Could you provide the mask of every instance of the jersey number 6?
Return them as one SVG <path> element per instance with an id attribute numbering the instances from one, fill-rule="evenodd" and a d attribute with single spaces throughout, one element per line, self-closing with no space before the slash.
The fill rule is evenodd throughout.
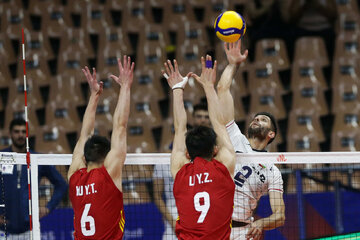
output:
<path id="1" fill-rule="evenodd" d="M 205 192 L 199 192 L 194 195 L 194 206 L 196 211 L 201 212 L 201 213 L 199 217 L 197 223 L 203 223 L 206 216 L 210 207 L 210 197 L 208 193 L 204 191 Z M 200 199 L 202 198 L 204 199 L 203 204 L 200 203 Z"/>
<path id="2" fill-rule="evenodd" d="M 88 215 L 91 205 L 92 204 L 86 204 L 82 215 L 81 218 L 81 231 L 84 236 L 93 236 L 95 233 L 95 221 L 93 217 L 89 215 Z M 90 228 L 91 229 L 87 229 L 86 227 L 86 224 L 87 222 Z"/>

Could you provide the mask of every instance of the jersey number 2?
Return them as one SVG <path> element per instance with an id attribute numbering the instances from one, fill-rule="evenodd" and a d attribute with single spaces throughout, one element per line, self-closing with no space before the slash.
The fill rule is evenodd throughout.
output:
<path id="1" fill-rule="evenodd" d="M 203 223 L 206 216 L 210 207 L 210 197 L 208 193 L 204 191 L 205 192 L 199 192 L 194 195 L 194 206 L 196 211 L 201 212 L 201 213 L 199 217 L 197 223 Z M 200 203 L 200 199 L 202 198 L 204 199 L 203 204 Z"/>
<path id="2" fill-rule="evenodd" d="M 81 218 L 81 231 L 84 236 L 93 236 L 95 233 L 95 221 L 93 217 L 89 215 L 88 215 L 91 205 L 92 204 L 86 204 L 83 212 Z M 86 228 L 86 224 L 87 222 L 90 228 L 88 229 Z"/>

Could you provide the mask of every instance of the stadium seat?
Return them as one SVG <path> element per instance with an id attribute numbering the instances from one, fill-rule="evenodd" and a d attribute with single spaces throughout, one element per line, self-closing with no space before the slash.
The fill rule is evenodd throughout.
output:
<path id="1" fill-rule="evenodd" d="M 65 17 L 65 10 L 63 6 L 61 5 L 55 4 L 51 4 L 47 10 L 48 11 L 42 12 L 41 11 L 42 21 L 42 31 L 46 36 L 60 38 L 70 26 L 67 24 L 69 24 L 66 18 Z"/>
<path id="2" fill-rule="evenodd" d="M 178 26 L 176 43 L 179 44 L 185 44 L 189 45 L 196 44 L 199 46 L 201 51 L 205 50 L 210 49 L 209 43 L 210 45 L 210 43 L 208 39 L 206 30 L 202 24 L 194 22 L 184 22 Z"/>
<path id="3" fill-rule="evenodd" d="M 79 51 L 75 51 L 71 52 L 67 52 L 61 53 L 58 57 L 57 70 L 57 74 L 66 77 L 74 77 L 77 79 L 81 80 L 85 79 L 86 82 L 86 80 L 81 69 L 88 65 L 86 59 L 84 59 L 82 53 Z M 92 68 L 91 71 L 92 73 Z"/>
<path id="4" fill-rule="evenodd" d="M 344 83 L 339 83 L 338 87 L 333 89 L 332 94 L 333 94 L 332 103 L 332 113 L 336 114 L 338 111 L 345 112 L 356 110 L 360 111 L 360 84 L 343 82 Z"/>
<path id="5" fill-rule="evenodd" d="M 187 116 L 188 123 L 191 124 L 193 121 L 192 117 L 194 104 L 195 105 L 201 102 L 201 100 L 206 98 L 205 95 L 205 93 L 203 93 L 203 95 L 190 94 L 190 91 L 185 89 L 184 94 L 184 105 Z M 169 117 L 172 117 L 173 115 L 173 98 L 172 93 L 169 98 Z M 187 92 L 189 92 L 189 94 L 185 94 Z"/>
<path id="6" fill-rule="evenodd" d="M 260 87 L 253 89 L 250 94 L 251 98 L 249 113 L 251 115 L 255 114 L 259 112 L 263 112 L 263 111 L 272 113 L 276 119 L 280 120 L 286 118 L 286 113 L 284 105 L 281 96 L 276 88 Z"/>
<path id="7" fill-rule="evenodd" d="M 242 100 L 242 98 L 248 95 L 247 88 L 246 88 L 244 80 L 242 76 L 242 71 L 238 70 L 233 80 L 230 90 L 233 97 L 234 102 L 235 120 L 236 121 L 241 121 L 245 120 L 246 116 Z"/>
<path id="8" fill-rule="evenodd" d="M 117 101 L 118 100 L 112 99 L 106 99 L 100 98 L 100 100 L 99 100 L 96 112 L 96 121 L 102 122 L 103 123 L 108 126 L 112 126 L 113 124 L 113 116 L 115 109 Z"/>
<path id="9" fill-rule="evenodd" d="M 11 41 L 8 37 L 5 32 L 0 32 L 0 59 L 2 63 L 1 65 L 8 63 L 8 64 L 13 63 L 14 63 L 17 61 L 15 55 L 15 54 Z"/>
<path id="10" fill-rule="evenodd" d="M 37 54 L 42 58 L 49 60 L 53 58 L 54 58 L 54 56 L 51 50 L 50 43 L 49 45 L 48 39 L 44 38 L 43 33 L 41 32 L 30 31 L 26 29 L 25 31 L 24 29 L 24 33 L 26 48 L 26 58 L 34 54 Z"/>
<path id="11" fill-rule="evenodd" d="M 291 78 L 291 83 L 290 88 L 293 92 L 294 91 L 299 88 L 297 87 L 300 85 L 304 82 L 308 82 L 308 83 L 319 87 L 321 91 L 322 90 L 326 90 L 328 89 L 328 85 L 325 78 L 322 70 L 320 66 L 317 65 L 312 62 L 302 61 L 298 61 L 295 65 L 294 63 L 292 67 Z"/>
<path id="12" fill-rule="evenodd" d="M 336 25 L 336 29 L 335 29 L 337 34 L 349 33 L 353 33 L 358 34 L 360 29 L 360 18 L 358 10 L 356 10 L 356 11 L 344 13 L 340 13 L 338 16 L 338 17 Z"/>
<path id="13" fill-rule="evenodd" d="M 336 1 L 338 15 L 349 13 L 358 13 L 359 7 L 358 9 L 358 4 L 356 0 L 346 0 L 344 1 Z"/>
<path id="14" fill-rule="evenodd" d="M 359 117 L 360 117 L 358 109 L 351 109 L 350 111 L 344 112 L 339 111 L 335 113 L 335 118 L 333 127 L 332 131 L 335 132 L 347 130 L 349 130 L 349 132 L 354 131 L 356 131 L 359 126 Z"/>
<path id="15" fill-rule="evenodd" d="M 351 33 L 342 33 L 337 36 L 335 46 L 335 58 L 333 59 L 343 59 L 341 58 L 348 59 L 358 59 L 360 50 L 359 51 L 360 43 L 359 37 L 358 33 L 354 33 L 350 32 Z"/>
<path id="16" fill-rule="evenodd" d="M 48 63 L 48 58 L 43 56 L 39 53 L 34 53 L 28 52 L 30 53 L 26 53 L 26 76 L 28 80 L 32 80 L 36 82 L 36 84 L 40 87 L 44 86 L 48 86 L 50 83 L 50 77 L 51 75 Z M 23 79 L 24 71 L 23 66 L 24 65 L 19 63 L 17 67 L 17 78 L 19 78 Z"/>
<path id="17" fill-rule="evenodd" d="M 135 119 L 141 120 L 141 122 L 143 125 L 145 124 L 151 127 L 158 127 L 161 125 L 162 119 L 158 102 L 154 99 L 153 99 L 151 95 L 145 95 L 140 98 L 136 98 L 132 97 L 130 111 L 130 118 Z"/>
<path id="18" fill-rule="evenodd" d="M 45 106 L 42 100 L 38 85 L 35 79 L 27 79 L 27 95 L 28 107 L 32 109 L 34 111 Z M 14 80 L 13 81 L 11 85 L 10 83 L 9 89 L 8 104 L 17 104 L 25 106 L 24 105 L 25 100 L 24 93 L 24 82 L 23 78 L 18 78 Z"/>
<path id="19" fill-rule="evenodd" d="M 271 64 L 263 62 L 256 62 L 249 66 L 248 69 L 249 77 L 250 81 L 248 81 L 248 87 L 249 91 L 256 91 L 257 88 L 261 88 L 263 89 L 267 88 L 269 89 L 276 88 L 278 94 L 285 94 L 286 92 L 280 80 L 280 78 L 278 72 Z"/>
<path id="20" fill-rule="evenodd" d="M 255 61 L 258 62 L 262 62 L 267 64 L 270 63 L 274 69 L 279 70 L 285 70 L 289 69 L 290 65 L 287 52 L 286 46 L 284 40 L 280 39 L 263 39 L 258 41 L 257 42 L 255 48 Z"/>
<path id="21" fill-rule="evenodd" d="M 334 89 L 338 89 L 340 85 L 344 85 L 345 84 L 347 85 L 358 84 L 358 80 L 360 76 L 360 67 L 359 62 L 357 59 L 344 57 L 342 58 L 337 59 L 339 60 L 334 61 L 332 70 L 333 70 L 332 76 L 332 80 L 331 84 L 333 88 Z"/>
<path id="22" fill-rule="evenodd" d="M 200 74 L 201 70 L 201 64 L 200 60 L 201 56 L 205 56 L 205 53 L 203 48 L 198 44 L 191 44 L 188 42 L 184 42 L 186 43 L 182 44 L 176 48 L 176 58 L 179 65 L 179 69 L 181 73 L 185 75 L 188 72 L 193 72 L 199 74 Z"/>
<path id="23" fill-rule="evenodd" d="M 126 6 L 123 12 L 123 19 L 127 19 L 126 20 L 122 22 L 122 27 L 128 32 L 141 32 L 147 24 L 150 24 L 152 19 L 151 16 L 151 12 L 150 14 L 151 9 L 147 8 L 145 8 L 145 1 L 129 1 L 123 6 Z"/>
<path id="24" fill-rule="evenodd" d="M 0 149 L 3 149 L 11 145 L 11 139 L 9 134 L 8 129 L 0 129 Z"/>
<path id="25" fill-rule="evenodd" d="M 290 152 L 319 152 L 320 150 L 319 142 L 320 142 L 315 133 L 307 133 L 297 132 L 295 133 L 287 136 L 287 151 Z"/>
<path id="26" fill-rule="evenodd" d="M 76 106 L 71 102 L 65 100 L 59 101 L 54 100 L 48 103 L 45 110 L 46 112 L 45 117 L 45 121 L 46 125 L 49 125 L 58 126 L 59 128 L 64 130 L 64 132 L 68 133 L 72 132 L 76 132 L 79 127 L 81 123 L 76 110 Z"/>
<path id="27" fill-rule="evenodd" d="M 87 2 L 85 7 L 86 11 L 85 19 L 86 30 L 91 34 L 98 34 L 103 31 L 103 29 L 107 28 L 108 26 L 105 16 L 104 6 L 94 1 L 90 1 L 92 2 Z"/>
<path id="28" fill-rule="evenodd" d="M 230 5 L 230 1 L 227 0 L 223 1 L 218 0 L 204 1 L 191 0 L 190 3 L 193 9 L 196 18 L 201 17 L 196 15 L 196 12 L 202 11 L 203 19 L 202 18 L 202 23 L 207 27 L 213 27 L 214 23 L 216 19 L 220 14 L 228 9 L 231 9 Z"/>
<path id="29" fill-rule="evenodd" d="M 48 125 L 37 129 L 36 135 L 36 139 L 35 150 L 38 152 L 44 153 L 63 154 L 70 154 L 71 150 L 65 134 L 63 129 L 53 125 L 50 126 Z"/>
<path id="30" fill-rule="evenodd" d="M 328 66 L 329 65 L 329 61 L 328 54 L 327 54 L 324 40 L 320 37 L 303 37 L 296 40 L 295 44 L 295 48 L 294 63 L 299 62 L 297 61 L 303 60 L 309 62 L 313 62 L 318 65 L 322 67 Z"/>
<path id="31" fill-rule="evenodd" d="M 298 109 L 300 110 L 295 110 L 291 111 L 289 115 L 288 126 L 288 130 L 287 132 L 290 136 L 295 134 L 299 132 L 309 134 L 315 134 L 320 143 L 321 142 L 325 141 L 325 136 L 322 130 L 322 127 L 320 121 L 320 117 L 318 113 L 316 111 L 307 109 Z"/>
<path id="32" fill-rule="evenodd" d="M 322 116 L 327 115 L 329 111 L 328 108 L 325 98 L 324 93 L 319 87 L 315 85 L 314 86 L 312 82 L 303 82 L 298 85 L 296 90 L 293 90 L 292 106 L 291 110 L 308 110 L 312 109 L 318 112 L 320 116 Z"/>
<path id="33" fill-rule="evenodd" d="M 25 113 L 24 102 L 8 102 L 8 103 L 5 109 L 5 118 L 4 129 L 9 129 L 10 123 L 14 118 L 21 118 L 25 119 Z M 29 105 L 28 112 L 29 136 L 30 135 L 34 135 L 37 131 L 39 127 L 38 119 L 36 115 L 36 109 L 32 108 L 31 109 Z"/>
<path id="34" fill-rule="evenodd" d="M 6 63 L 6 61 L 1 61 L 2 64 L 0 64 L 0 89 L 4 88 L 8 88 L 11 85 L 12 79 L 8 66 Z"/>
<path id="35" fill-rule="evenodd" d="M 118 76 L 119 72 L 118 63 L 118 58 L 120 58 L 122 63 L 123 63 L 123 56 L 124 54 L 120 48 L 111 49 L 109 48 L 105 48 L 103 53 L 97 57 L 97 67 L 98 71 L 97 74 L 99 74 L 100 78 L 108 77 L 108 76 L 112 74 L 116 76 Z"/>
<path id="36" fill-rule="evenodd" d="M 95 56 L 93 48 L 91 44 L 89 36 L 85 30 L 80 28 L 69 28 L 61 35 L 59 53 L 62 54 L 69 54 L 73 52 L 79 52 L 81 53 L 81 57 L 85 59 L 94 58 Z"/>
<path id="37" fill-rule="evenodd" d="M 163 68 L 163 63 L 167 60 L 165 49 L 166 51 L 165 34 L 159 28 L 151 27 L 153 28 L 145 27 L 145 32 L 139 34 L 139 41 L 136 60 L 136 64 L 139 68 L 143 68 L 150 69 L 159 73 L 160 73 Z"/>
<path id="38" fill-rule="evenodd" d="M 126 7 L 125 7 L 128 2 L 127 0 L 121 0 L 117 1 L 105 1 L 104 5 L 105 19 L 109 27 L 110 26 L 116 26 L 120 27 L 122 23 L 123 23 L 125 18 L 124 15 L 124 11 L 126 11 Z"/>
<path id="39" fill-rule="evenodd" d="M 162 126 L 160 144 L 160 148 L 159 152 L 164 153 L 169 153 L 171 152 L 170 145 L 172 144 L 174 137 L 174 132 L 175 134 L 173 120 L 172 118 L 167 118 L 169 119 L 164 120 Z"/>
<path id="40" fill-rule="evenodd" d="M 65 100 L 70 102 L 74 105 L 77 106 L 81 106 L 86 104 L 85 99 L 81 91 L 80 84 L 80 80 L 73 76 L 71 76 L 67 77 L 60 74 L 55 77 L 51 78 L 51 81 L 49 93 L 49 101 L 53 101 L 60 102 Z M 85 78 L 85 75 L 81 77 Z"/>
<path id="41" fill-rule="evenodd" d="M 177 31 L 180 23 L 190 22 L 194 23 L 196 22 L 194 14 L 190 4 L 188 1 L 181 0 L 174 2 L 170 3 L 166 0 L 162 0 L 163 3 L 158 4 L 161 5 L 163 9 L 163 17 L 162 24 L 164 25 L 165 29 L 172 31 Z"/>
<path id="42" fill-rule="evenodd" d="M 67 1 L 67 4 L 65 5 L 64 12 L 64 20 L 66 24 L 69 24 L 69 27 L 74 28 L 80 28 L 85 30 L 86 28 L 86 17 L 87 19 L 85 8 L 86 10 L 86 2 L 84 1 Z"/>
<path id="43" fill-rule="evenodd" d="M 131 94 L 134 99 L 136 99 L 140 98 L 145 95 L 151 95 L 153 99 L 159 100 L 165 98 L 165 94 L 161 84 L 161 74 L 159 74 L 159 68 L 156 72 L 152 69 L 148 69 L 144 68 L 146 69 L 139 69 L 135 70 L 134 75 L 134 77 L 132 89 L 133 89 Z"/>
<path id="44" fill-rule="evenodd" d="M 339 129 L 332 132 L 331 137 L 331 151 L 359 151 L 360 149 L 360 144 L 358 141 L 360 135 L 360 131 L 359 128 L 349 128 L 345 129 Z"/>
<path id="45" fill-rule="evenodd" d="M 3 13 L 3 16 L 1 20 L 3 29 L 2 32 L 6 33 L 6 36 L 10 39 L 17 39 L 21 42 L 21 30 L 22 28 L 27 29 L 31 29 L 31 22 L 28 13 L 24 9 L 19 7 L 20 6 L 13 5 L 9 5 Z"/>
<path id="46" fill-rule="evenodd" d="M 98 52 L 100 56 L 102 56 L 104 52 L 105 53 L 109 54 L 110 53 L 116 49 L 116 50 L 120 50 L 121 54 L 132 55 L 133 51 L 128 37 L 126 33 L 127 32 L 124 32 L 122 28 L 111 26 L 112 27 L 105 28 L 101 34 L 99 36 L 99 43 Z"/>
<path id="47" fill-rule="evenodd" d="M 127 152 L 130 153 L 148 153 L 157 152 L 156 145 L 152 135 L 151 129 L 148 124 L 140 123 L 133 119 L 129 119 L 128 128 L 127 126 L 128 131 L 127 138 Z"/>

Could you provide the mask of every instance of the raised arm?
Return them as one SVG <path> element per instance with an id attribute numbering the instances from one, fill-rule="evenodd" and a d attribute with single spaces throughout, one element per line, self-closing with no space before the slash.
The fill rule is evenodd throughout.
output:
<path id="1" fill-rule="evenodd" d="M 236 72 L 240 64 L 245 61 L 248 55 L 248 50 L 245 51 L 243 55 L 241 52 L 241 39 L 234 43 L 224 43 L 224 47 L 227 57 L 229 63 L 224 70 L 218 83 L 217 87 L 217 91 L 219 98 L 220 104 L 223 106 L 227 106 L 221 109 L 222 114 L 223 113 L 226 124 L 233 120 L 234 120 L 234 102 L 230 90 L 231 85 Z"/>
<path id="2" fill-rule="evenodd" d="M 192 74 L 195 78 L 202 86 L 205 92 L 208 104 L 208 108 L 210 120 L 214 130 L 217 136 L 217 143 L 219 150 L 216 159 L 221 162 L 227 167 L 229 171 L 232 178 L 234 174 L 235 160 L 235 154 L 230 139 L 226 130 L 224 117 L 221 108 L 226 108 L 221 106 L 218 96 L 215 91 L 214 84 L 216 80 L 216 74 L 217 62 L 214 63 L 214 68 L 207 65 L 212 62 L 211 57 L 207 54 L 206 59 L 207 64 L 206 65 L 203 57 L 201 58 L 202 68 L 202 72 L 200 77 L 195 74 Z"/>
<path id="3" fill-rule="evenodd" d="M 189 73 L 184 79 L 181 75 L 179 71 L 177 61 L 173 60 L 174 67 L 169 59 L 164 64 L 166 72 L 162 71 L 163 75 L 166 76 L 168 84 L 172 90 L 173 94 L 173 110 L 174 126 L 175 132 L 172 151 L 171 156 L 171 161 L 170 168 L 173 179 L 184 164 L 189 163 L 189 159 L 186 158 L 186 154 L 185 135 L 187 130 L 186 126 L 187 122 L 187 117 L 184 105 L 183 94 L 184 88 L 191 73 Z"/>
<path id="4" fill-rule="evenodd" d="M 247 239 L 258 239 L 261 235 L 263 230 L 271 230 L 280 227 L 284 224 L 285 220 L 285 207 L 283 199 L 283 193 L 275 191 L 270 191 L 269 194 L 269 198 L 272 211 L 272 213 L 269 217 L 263 218 L 257 220 L 251 224 L 247 235 Z"/>
<path id="5" fill-rule="evenodd" d="M 113 75 L 109 76 L 121 86 L 117 104 L 114 114 L 113 121 L 113 129 L 111 139 L 111 147 L 110 151 L 105 158 L 104 165 L 107 170 L 109 174 L 120 191 L 122 191 L 122 171 L 126 156 L 127 146 L 127 126 L 130 110 L 130 90 L 133 80 L 133 76 L 134 64 L 129 57 L 125 55 L 123 58 L 123 64 L 121 63 L 121 59 L 118 59 L 119 77 Z"/>
<path id="6" fill-rule="evenodd" d="M 73 173 L 82 168 L 87 167 L 84 159 L 84 147 L 85 143 L 89 137 L 93 134 L 95 121 L 95 117 L 98 101 L 103 89 L 103 82 L 98 83 L 96 79 L 96 71 L 93 67 L 93 74 L 91 74 L 89 69 L 86 67 L 82 70 L 88 82 L 90 89 L 91 94 L 89 100 L 85 113 L 83 117 L 83 122 L 79 138 L 74 150 L 72 157 L 72 162 L 69 169 L 68 174 L 68 181 Z"/>

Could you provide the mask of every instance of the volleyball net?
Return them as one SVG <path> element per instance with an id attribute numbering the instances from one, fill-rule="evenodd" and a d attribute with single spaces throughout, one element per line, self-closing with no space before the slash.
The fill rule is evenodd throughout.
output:
<path id="1" fill-rule="evenodd" d="M 280 170 L 283 181 L 283 197 L 285 205 L 285 224 L 273 230 L 264 231 L 264 239 L 315 239 L 341 235 L 338 239 L 360 239 L 360 175 L 360 152 L 331 152 L 309 153 L 271 153 L 237 154 L 237 163 L 245 170 L 241 176 L 235 174 L 235 183 L 238 187 L 243 184 L 250 170 L 245 169 L 253 164 L 266 167 L 273 164 Z M 125 224 L 124 239 L 176 239 L 171 226 L 171 219 L 176 220 L 177 214 L 175 203 L 172 192 L 172 180 L 170 172 L 170 153 L 157 153 L 155 154 L 127 154 L 123 175 L 123 191 L 125 215 Z M 54 188 L 49 181 L 43 179 L 38 182 L 38 166 L 45 165 L 54 165 L 66 180 L 68 168 L 71 162 L 71 154 L 31 154 L 31 186 L 34 239 L 72 239 L 73 229 L 73 211 L 67 193 L 62 199 L 61 203 L 48 215 L 39 220 L 39 209 L 45 206 L 51 198 Z M 14 153 L 0 153 L 1 177 L 10 174 L 10 166 L 26 165 L 26 155 Z M 253 214 L 254 220 L 272 215 L 269 196 L 265 194 L 258 202 L 258 206 Z M 7 193 L 1 185 L 2 190 L 0 197 L 1 216 L 6 208 L 5 200 Z M 260 174 L 255 170 L 253 174 Z M 273 176 L 264 176 L 265 179 Z M 0 225 L 3 230 L 5 225 Z M 244 202 L 244 206 L 250 202 Z"/>

